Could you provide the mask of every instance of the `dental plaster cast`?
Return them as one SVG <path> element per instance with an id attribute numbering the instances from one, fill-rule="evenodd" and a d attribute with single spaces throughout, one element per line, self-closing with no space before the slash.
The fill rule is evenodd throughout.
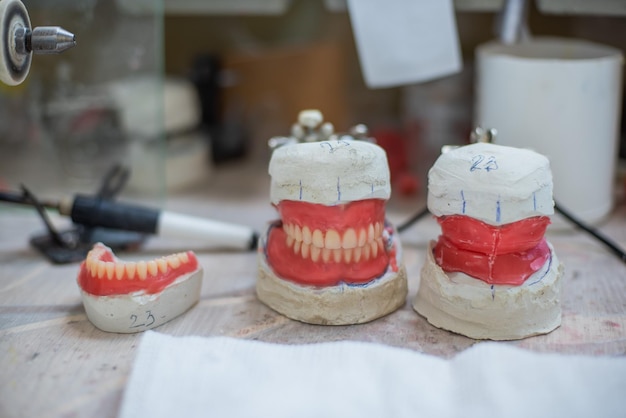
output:
<path id="1" fill-rule="evenodd" d="M 150 261 L 124 262 L 116 258 L 111 249 L 98 242 L 88 254 L 86 259 L 81 263 L 77 281 L 80 288 L 84 307 L 88 318 L 92 324 L 103 331 L 121 333 L 135 333 L 158 327 L 182 314 L 192 307 L 199 299 L 201 289 L 203 272 L 194 253 L 190 251 L 176 254 Z"/>
<path id="2" fill-rule="evenodd" d="M 269 166 L 271 178 L 271 200 L 281 218 L 270 225 L 259 246 L 259 277 L 257 283 L 258 298 L 270 307 L 288 317 L 308 323 L 333 325 L 352 324 L 367 322 L 392 312 L 404 304 L 407 292 L 406 272 L 402 260 L 402 248 L 393 227 L 385 219 L 385 202 L 390 196 L 389 168 L 384 150 L 375 144 L 345 136 L 329 135 L 326 140 L 302 143 L 288 143 L 274 151 Z M 301 124 L 293 129 L 310 138 L 311 133 L 306 131 L 321 123 L 321 115 L 311 112 L 302 112 L 299 119 Z"/>
<path id="3" fill-rule="evenodd" d="M 478 339 L 511 340 L 550 332 L 561 324 L 560 283 L 563 269 L 552 247 L 543 236 L 554 212 L 552 175 L 548 158 L 532 151 L 486 143 L 477 143 L 457 148 L 441 155 L 429 172 L 428 208 L 441 226 L 442 233 L 438 240 L 431 243 L 421 274 L 420 286 L 413 304 L 415 310 L 435 326 Z"/>

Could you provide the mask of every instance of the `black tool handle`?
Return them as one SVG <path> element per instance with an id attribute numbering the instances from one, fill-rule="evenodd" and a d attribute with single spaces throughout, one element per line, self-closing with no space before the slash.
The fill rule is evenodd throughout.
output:
<path id="1" fill-rule="evenodd" d="M 95 227 L 102 227 L 154 234 L 157 232 L 157 228 L 160 211 L 135 205 L 124 204 L 109 200 L 91 196 L 81 195 L 76 195 L 73 202 L 70 216 L 73 221 L 83 225 Z"/>

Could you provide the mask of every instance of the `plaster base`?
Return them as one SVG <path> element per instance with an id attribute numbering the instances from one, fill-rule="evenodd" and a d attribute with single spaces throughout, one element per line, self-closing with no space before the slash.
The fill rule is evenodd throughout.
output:
<path id="1" fill-rule="evenodd" d="M 311 324 L 328 325 L 344 325 L 365 323 L 389 314 L 405 304 L 407 293 L 407 281 L 406 270 L 402 260 L 400 244 L 398 240 L 393 240 L 396 247 L 396 259 L 398 271 L 394 272 L 389 269 L 385 275 L 366 284 L 358 285 L 352 285 L 341 283 L 335 286 L 319 287 L 298 284 L 281 278 L 276 275 L 268 264 L 262 244 L 259 248 L 258 267 L 258 278 L 256 288 L 258 298 L 265 304 L 275 311 L 292 319 Z"/>
<path id="2" fill-rule="evenodd" d="M 201 268 L 176 281 L 157 294 L 136 294 L 105 296 L 95 296 L 81 290 L 83 304 L 89 321 L 98 328 L 106 332 L 123 333 L 136 333 L 157 327 L 177 317 L 185 312 L 198 302 L 201 290 L 203 271 Z"/>
<path id="3" fill-rule="evenodd" d="M 434 326 L 476 339 L 513 340 L 551 332 L 561 324 L 560 292 L 563 269 L 551 245 L 551 257 L 541 269 L 519 286 L 499 285 L 492 285 L 461 273 L 445 273 L 435 261 L 432 252 L 433 242 L 431 242 L 421 274 L 421 280 L 418 292 L 413 302 L 414 309 Z"/>

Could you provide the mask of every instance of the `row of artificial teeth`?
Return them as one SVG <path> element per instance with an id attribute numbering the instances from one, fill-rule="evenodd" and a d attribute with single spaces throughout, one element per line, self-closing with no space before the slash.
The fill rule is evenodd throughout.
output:
<path id="1" fill-rule="evenodd" d="M 360 247 L 348 249 L 336 249 L 322 248 L 299 241 L 294 240 L 289 237 L 287 239 L 287 246 L 293 249 L 294 254 L 299 255 L 304 259 L 308 259 L 310 257 L 313 262 L 317 262 L 321 259 L 324 263 L 328 263 L 331 259 L 337 263 L 341 262 L 350 263 L 358 263 L 362 261 L 367 261 L 371 258 L 376 258 L 379 253 L 384 251 L 383 238 L 380 237 Z"/>
<path id="2" fill-rule="evenodd" d="M 92 276 L 101 279 L 105 278 L 109 280 L 115 279 L 120 280 L 126 278 L 132 281 L 136 277 L 140 280 L 145 280 L 150 277 L 156 276 L 167 272 L 169 268 L 177 269 L 181 264 L 189 263 L 189 257 L 187 253 L 179 253 L 170 256 L 150 261 L 128 262 L 107 262 L 88 257 L 86 261 L 86 266 Z"/>
<path id="3" fill-rule="evenodd" d="M 367 225 L 369 226 L 365 228 L 349 228 L 344 231 L 342 236 L 340 232 L 334 229 L 329 229 L 324 232 L 319 229 L 311 230 L 308 226 L 301 227 L 296 224 L 283 224 L 283 228 L 288 238 L 301 243 L 322 249 L 325 248 L 330 250 L 349 249 L 353 249 L 366 246 L 366 244 L 370 244 L 375 240 L 381 237 L 383 230 L 383 224 L 379 222 Z"/>

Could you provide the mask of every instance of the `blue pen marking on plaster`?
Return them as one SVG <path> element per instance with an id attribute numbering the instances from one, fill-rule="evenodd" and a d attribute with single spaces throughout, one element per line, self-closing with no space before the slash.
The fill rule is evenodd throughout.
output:
<path id="1" fill-rule="evenodd" d="M 338 177 L 337 182 L 337 189 L 338 197 L 338 201 L 341 201 L 341 197 L 340 182 L 340 177 Z"/>
<path id="2" fill-rule="evenodd" d="M 536 211 L 537 209 L 536 192 L 533 192 L 533 210 Z"/>
<path id="3" fill-rule="evenodd" d="M 374 193 L 374 185 L 372 182 L 371 187 L 371 195 L 375 194 Z"/>
<path id="4" fill-rule="evenodd" d="M 466 202 L 463 189 L 461 191 L 462 205 L 462 213 L 465 214 L 466 210 Z"/>
<path id="5" fill-rule="evenodd" d="M 548 261 L 548 265 L 546 270 L 542 276 L 535 281 L 529 284 L 529 286 L 535 285 L 536 284 L 540 282 L 546 277 L 548 273 L 551 269 L 552 261 L 552 256 L 550 253 L 550 257 Z"/>
<path id="6" fill-rule="evenodd" d="M 495 300 L 495 291 L 493 283 L 490 287 L 492 295 L 492 300 Z"/>
<path id="7" fill-rule="evenodd" d="M 500 195 L 496 203 L 496 222 L 500 223 L 501 219 L 501 210 Z"/>
<path id="8" fill-rule="evenodd" d="M 303 194 L 302 186 L 302 182 L 300 179 L 299 184 L 299 200 L 302 200 L 302 192 Z"/>

